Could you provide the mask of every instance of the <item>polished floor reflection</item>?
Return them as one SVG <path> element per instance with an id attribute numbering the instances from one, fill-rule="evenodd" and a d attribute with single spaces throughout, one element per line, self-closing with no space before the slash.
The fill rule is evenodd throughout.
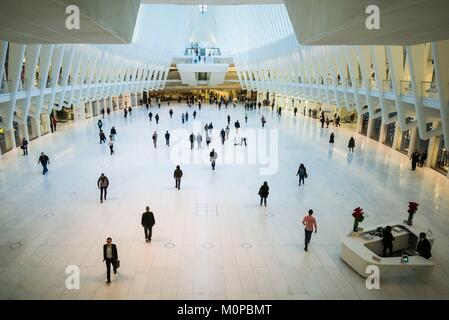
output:
<path id="1" fill-rule="evenodd" d="M 183 105 L 171 105 L 176 114 L 170 119 L 167 106 L 151 111 L 161 116 L 159 125 L 149 122 L 145 108 L 136 108 L 126 121 L 120 111 L 103 120 L 106 133 L 113 124 L 118 132 L 114 155 L 110 157 L 107 145 L 99 145 L 97 118 L 61 126 L 57 133 L 47 135 L 30 143 L 29 157 L 22 157 L 20 149 L 0 157 L 0 298 L 5 299 L 396 299 L 449 299 L 449 180 L 431 169 L 411 171 L 408 159 L 398 152 L 354 133 L 350 128 L 321 129 L 318 122 L 285 112 L 280 119 L 269 109 L 248 112 L 248 125 L 244 124 L 244 108 L 218 110 L 205 105 L 194 123 L 191 109 L 189 122 L 182 126 L 180 112 L 189 109 Z M 432 255 L 436 268 L 429 283 L 421 283 L 410 271 L 382 278 L 380 290 L 367 290 L 363 280 L 339 258 L 340 239 L 352 229 L 352 209 L 361 205 L 368 215 L 363 224 L 369 225 L 406 219 L 408 201 L 421 203 L 414 222 L 431 231 L 436 240 Z M 213 121 L 215 131 L 225 127 L 228 112 L 231 117 L 231 127 L 238 118 L 243 128 L 260 128 L 261 113 L 267 117 L 267 129 L 278 129 L 278 171 L 272 176 L 260 176 L 260 166 L 247 164 L 219 164 L 213 173 L 208 162 L 183 166 L 184 176 L 180 192 L 174 189 L 172 155 L 166 147 L 163 136 L 166 130 L 198 128 Z M 117 245 L 121 267 L 109 286 L 105 284 L 105 267 L 102 261 L 102 245 L 109 235 Z M 304 234 L 300 221 L 310 207 L 315 210 L 319 233 L 313 235 L 309 253 L 303 251 Z M 152 244 L 146 244 L 140 218 L 146 205 L 150 205 L 156 218 Z M 78 265 L 81 272 L 80 290 L 67 290 L 65 269 L 67 265 Z M 107 201 L 101 205 L 96 182 L 101 171 L 108 176 L 111 184 Z M 265 179 L 271 188 L 267 208 L 260 208 L 257 191 Z M 299 188 L 295 175 L 300 162 L 306 165 L 309 175 L 304 187 Z M 49 175 L 43 176 L 37 162 L 41 150 L 50 156 Z M 348 156 L 347 143 L 351 134 L 356 137 L 356 151 Z M 334 149 L 329 149 L 328 140 L 331 129 L 336 135 Z M 158 149 L 153 148 L 151 137 L 156 129 L 159 135 Z M 182 152 L 198 152 L 189 150 L 188 134 Z M 211 143 L 218 147 L 221 143 L 216 139 Z M 233 144 L 233 129 L 228 144 Z"/>

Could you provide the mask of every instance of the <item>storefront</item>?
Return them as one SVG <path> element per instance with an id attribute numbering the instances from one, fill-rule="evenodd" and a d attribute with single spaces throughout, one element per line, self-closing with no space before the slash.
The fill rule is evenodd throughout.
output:
<path id="1" fill-rule="evenodd" d="M 362 120 L 361 129 L 360 133 L 363 135 L 367 136 L 368 131 L 369 119 L 369 115 L 370 114 L 366 113 L 362 115 Z"/>
<path id="2" fill-rule="evenodd" d="M 374 141 L 379 141 L 380 137 L 381 128 L 382 124 L 382 119 L 381 117 L 373 120 L 372 126 L 373 126 L 371 135 L 371 139 L 376 140 Z"/>
<path id="3" fill-rule="evenodd" d="M 40 123 L 41 135 L 45 135 L 45 134 L 49 133 L 49 118 L 47 114 L 46 113 L 42 113 L 40 116 Z"/>
<path id="4" fill-rule="evenodd" d="M 0 153 L 3 154 L 7 152 L 8 151 L 6 145 L 6 141 L 5 132 L 3 128 L 0 128 L 0 148 L 1 152 Z"/>
<path id="5" fill-rule="evenodd" d="M 407 131 L 402 132 L 402 136 L 401 143 L 399 151 L 407 155 L 408 155 L 410 145 L 411 141 L 411 130 L 407 130 Z"/>
<path id="6" fill-rule="evenodd" d="M 446 175 L 448 174 L 449 170 L 449 153 L 447 149 L 445 147 L 445 143 L 444 138 L 445 137 L 441 136 L 436 160 L 435 165 L 433 168 L 438 171 Z"/>
<path id="7" fill-rule="evenodd" d="M 57 114 L 56 115 L 58 121 L 66 122 L 64 121 L 74 120 L 74 113 L 73 106 L 70 108 L 63 107 L 62 110 L 58 111 L 53 111 Z"/>
<path id="8" fill-rule="evenodd" d="M 386 124 L 385 133 L 385 139 L 384 144 L 390 147 L 393 147 L 394 135 L 395 135 L 396 123 L 394 122 L 387 125 Z"/>
<path id="9" fill-rule="evenodd" d="M 401 152 L 407 155 L 408 155 L 411 142 L 412 134 L 412 129 L 408 129 L 410 130 L 403 131 L 402 134 L 401 144 L 399 150 Z M 414 120 L 413 118 L 409 117 L 407 117 L 405 123 L 408 124 Z"/>

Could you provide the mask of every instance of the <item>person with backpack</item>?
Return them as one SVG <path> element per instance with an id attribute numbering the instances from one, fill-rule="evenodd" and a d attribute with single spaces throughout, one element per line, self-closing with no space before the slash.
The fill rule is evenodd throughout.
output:
<path id="1" fill-rule="evenodd" d="M 115 136 L 117 135 L 117 132 L 114 126 L 111 128 L 111 130 L 110 135 L 112 136 L 112 140 L 115 140 Z"/>
<path id="2" fill-rule="evenodd" d="M 107 194 L 107 189 L 109 186 L 109 181 L 107 177 L 102 173 L 97 182 L 97 185 L 100 190 L 100 202 L 103 203 L 103 196 L 105 201 L 106 200 Z"/>
<path id="3" fill-rule="evenodd" d="M 101 131 L 103 124 L 100 118 L 97 123 L 98 126 L 100 131 Z"/>
<path id="4" fill-rule="evenodd" d="M 267 205 L 267 198 L 269 194 L 269 187 L 267 182 L 266 180 L 260 188 L 258 194 L 260 197 L 260 205 L 261 207 L 264 202 L 265 208 Z"/>
<path id="5" fill-rule="evenodd" d="M 152 234 L 152 229 L 155 224 L 155 220 L 153 212 L 150 211 L 150 207 L 148 206 L 147 205 L 146 210 L 142 215 L 141 222 L 141 224 L 144 229 L 145 239 L 147 243 L 151 242 Z"/>
<path id="6" fill-rule="evenodd" d="M 308 177 L 306 168 L 305 168 L 304 164 L 301 163 L 298 170 L 297 175 L 298 177 L 299 175 L 299 186 L 301 186 L 301 180 L 304 185 L 305 183 L 305 178 L 307 178 Z"/>
<path id="7" fill-rule="evenodd" d="M 175 187 L 175 189 L 176 187 L 179 191 L 180 189 L 181 178 L 183 177 L 183 171 L 181 170 L 179 164 L 176 168 L 175 172 L 174 170 Z"/>

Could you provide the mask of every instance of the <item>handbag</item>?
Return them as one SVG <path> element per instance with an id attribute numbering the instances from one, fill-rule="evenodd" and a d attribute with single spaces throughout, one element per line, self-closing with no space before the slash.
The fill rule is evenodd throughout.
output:
<path id="1" fill-rule="evenodd" d="M 115 269 L 118 269 L 120 266 L 120 260 L 116 260 L 115 265 Z"/>

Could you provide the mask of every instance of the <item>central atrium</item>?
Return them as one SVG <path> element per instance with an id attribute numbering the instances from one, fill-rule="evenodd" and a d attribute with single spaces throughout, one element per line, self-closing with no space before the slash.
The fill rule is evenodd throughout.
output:
<path id="1" fill-rule="evenodd" d="M 0 7 L 0 300 L 420 300 L 449 299 L 449 42 L 449 1 L 273 0 L 213 0 L 205 1 L 109 0 L 1 0 Z"/>

